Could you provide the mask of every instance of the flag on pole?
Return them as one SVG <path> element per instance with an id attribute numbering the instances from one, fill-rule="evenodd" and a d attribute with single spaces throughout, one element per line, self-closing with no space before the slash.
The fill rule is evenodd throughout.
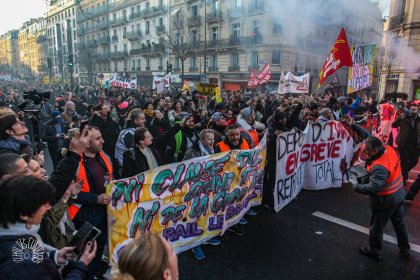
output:
<path id="1" fill-rule="evenodd" d="M 270 78 L 271 80 L 271 72 L 269 64 L 264 64 L 261 70 L 260 71 L 257 75 L 257 81 L 259 84 L 263 84 L 269 81 Z"/>
<path id="2" fill-rule="evenodd" d="M 257 76 L 254 69 L 252 69 L 250 73 L 247 85 L 248 88 L 256 88 L 258 84 L 257 77 Z"/>
<path id="3" fill-rule="evenodd" d="M 283 70 L 282 70 L 281 74 L 278 88 L 277 93 L 280 94 L 284 94 L 284 89 L 286 81 L 285 76 Z"/>
<path id="4" fill-rule="evenodd" d="M 324 82 L 326 78 L 340 68 L 344 66 L 352 66 L 352 59 L 349 46 L 344 28 L 342 28 L 324 64 L 319 76 L 320 78 L 318 86 L 318 89 L 323 82 Z"/>

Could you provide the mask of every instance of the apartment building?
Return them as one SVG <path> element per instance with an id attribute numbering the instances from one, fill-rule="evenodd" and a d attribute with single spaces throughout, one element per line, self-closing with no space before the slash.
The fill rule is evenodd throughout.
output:
<path id="1" fill-rule="evenodd" d="M 292 13 L 287 14 L 279 1 L 271 0 L 148 0 L 84 0 L 76 7 L 78 44 L 77 54 L 80 70 L 80 82 L 96 82 L 114 73 L 124 76 L 136 77 L 140 85 L 151 86 L 153 74 L 165 74 L 167 64 L 173 64 L 174 74 L 184 74 L 184 78 L 196 78 L 205 73 L 210 83 L 221 83 L 225 89 L 239 89 L 246 84 L 251 68 L 258 70 L 266 63 L 271 64 L 272 78 L 271 84 L 277 83 L 282 70 L 298 74 L 310 72 L 315 80 L 341 27 L 346 26 L 350 43 L 379 43 L 381 35 L 381 15 L 377 5 L 366 1 L 371 17 L 367 18 L 356 14 L 350 15 L 345 19 L 331 12 L 315 13 L 316 17 L 305 19 L 306 28 L 301 26 L 302 20 Z M 341 78 L 344 88 L 347 74 L 344 70 Z M 335 1 L 327 1 L 323 5 L 327 8 L 328 4 L 333 5 Z M 294 7 L 298 13 L 299 6 Z"/>
<path id="2" fill-rule="evenodd" d="M 19 57 L 20 64 L 19 69 L 20 76 L 25 79 L 34 80 L 44 76 L 47 72 L 47 51 L 46 47 L 45 24 L 45 19 L 42 17 L 34 19 L 31 19 L 23 24 L 18 33 Z"/>
<path id="3" fill-rule="evenodd" d="M 48 49 L 47 58 L 47 64 L 49 75 L 53 80 L 62 82 L 68 84 L 78 82 L 79 78 L 79 71 L 75 57 L 75 53 L 77 50 L 76 15 L 76 7 L 80 1 L 77 0 L 60 0 L 51 5 L 46 13 L 46 32 Z"/>
<path id="4" fill-rule="evenodd" d="M 17 76 L 19 73 L 19 67 L 20 63 L 19 59 L 18 30 L 12 30 L 0 36 L 0 71 L 10 74 L 13 76 Z"/>
<path id="5" fill-rule="evenodd" d="M 386 93 L 404 93 L 408 95 L 409 99 L 415 99 L 420 100 L 420 0 L 391 0 L 390 14 L 385 25 L 385 35 L 381 73 L 380 91 L 382 96 Z"/>

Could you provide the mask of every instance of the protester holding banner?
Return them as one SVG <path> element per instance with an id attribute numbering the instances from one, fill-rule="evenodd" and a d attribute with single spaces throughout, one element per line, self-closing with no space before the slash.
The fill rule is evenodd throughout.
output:
<path id="1" fill-rule="evenodd" d="M 134 134 L 134 142 L 135 146 L 129 149 L 124 153 L 123 158 L 122 178 L 130 177 L 148 170 L 153 169 L 161 165 L 162 161 L 156 149 L 153 145 L 153 137 L 147 128 L 141 127 L 142 128 L 137 128 Z"/>

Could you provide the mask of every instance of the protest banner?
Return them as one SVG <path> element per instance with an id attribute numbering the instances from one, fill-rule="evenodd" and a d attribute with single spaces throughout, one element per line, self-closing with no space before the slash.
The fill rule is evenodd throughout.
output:
<path id="1" fill-rule="evenodd" d="M 132 79 L 131 78 L 127 78 L 113 74 L 109 79 L 105 80 L 105 83 L 106 87 L 110 87 L 110 88 L 114 87 L 118 87 L 131 89 L 135 89 L 137 86 L 137 80 L 136 78 Z"/>
<path id="2" fill-rule="evenodd" d="M 271 74 L 270 65 L 268 64 L 264 64 L 260 71 L 257 74 L 256 78 L 259 85 L 262 84 L 267 83 L 271 78 Z"/>
<path id="3" fill-rule="evenodd" d="M 196 90 L 201 94 L 199 95 L 203 95 L 211 97 L 215 96 L 217 92 L 217 88 L 219 88 L 219 85 L 217 84 L 211 84 L 198 82 L 195 85 Z M 220 89 L 219 90 L 220 92 Z"/>
<path id="4" fill-rule="evenodd" d="M 354 152 L 353 143 L 353 139 L 340 122 L 334 121 L 330 121 L 324 124 L 316 122 L 314 123 L 309 123 L 304 131 L 293 129 L 289 131 L 279 134 L 277 138 L 277 153 L 276 182 L 274 190 L 274 208 L 277 212 L 291 201 L 299 193 L 301 189 L 307 189 L 316 190 L 334 187 L 341 187 L 343 180 L 341 166 L 345 164 L 348 168 Z"/>
<path id="5" fill-rule="evenodd" d="M 305 74 L 301 76 L 296 76 L 289 72 L 285 75 L 284 76 L 283 71 L 280 79 L 277 93 L 279 94 L 294 93 L 309 93 L 309 89 L 310 73 Z"/>
<path id="6" fill-rule="evenodd" d="M 109 240 L 111 260 L 115 264 L 118 260 L 118 252 L 134 238 L 148 231 L 156 232 L 168 240 L 178 253 L 194 247 L 209 239 L 221 234 L 231 226 L 237 223 L 250 207 L 261 204 L 263 174 L 266 157 L 265 136 L 256 148 L 248 150 L 236 150 L 193 159 L 156 168 L 129 178 L 113 181 L 106 190 L 111 197 L 111 202 L 108 208 L 109 226 Z"/>
<path id="7" fill-rule="evenodd" d="M 347 93 L 351 93 L 359 91 L 372 85 L 373 79 L 374 64 L 376 45 L 372 44 L 367 45 L 360 45 L 352 46 L 351 50 L 353 65 L 349 67 L 348 82 Z"/>
<path id="8" fill-rule="evenodd" d="M 169 75 L 164 76 L 160 76 L 154 75 L 153 78 L 153 89 L 156 89 L 157 93 L 160 94 L 165 90 L 163 89 L 170 87 L 171 83 L 171 79 Z"/>

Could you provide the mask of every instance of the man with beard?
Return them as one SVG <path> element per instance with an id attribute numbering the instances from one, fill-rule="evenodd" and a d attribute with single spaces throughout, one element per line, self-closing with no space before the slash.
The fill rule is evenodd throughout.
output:
<path id="1" fill-rule="evenodd" d="M 81 159 L 76 181 L 82 181 L 83 183 L 81 190 L 73 204 L 69 206 L 68 211 L 70 217 L 74 223 L 77 230 L 87 221 L 102 232 L 97 240 L 98 244 L 97 249 L 99 252 L 89 267 L 91 276 L 104 274 L 99 272 L 101 261 L 102 253 L 108 238 L 107 235 L 107 206 L 111 201 L 111 197 L 106 194 L 106 186 L 113 178 L 113 170 L 111 162 L 107 155 L 102 150 L 104 142 L 99 128 L 95 127 L 89 126 L 90 144 L 83 154 Z"/>
<path id="2" fill-rule="evenodd" d="M 165 164 L 177 162 L 181 162 L 184 158 L 184 156 L 187 150 L 192 148 L 194 142 L 199 138 L 195 130 L 194 121 L 192 115 L 188 114 L 182 117 L 180 124 L 182 129 L 172 137 L 168 145 L 165 150 L 164 157 L 164 162 Z"/>

